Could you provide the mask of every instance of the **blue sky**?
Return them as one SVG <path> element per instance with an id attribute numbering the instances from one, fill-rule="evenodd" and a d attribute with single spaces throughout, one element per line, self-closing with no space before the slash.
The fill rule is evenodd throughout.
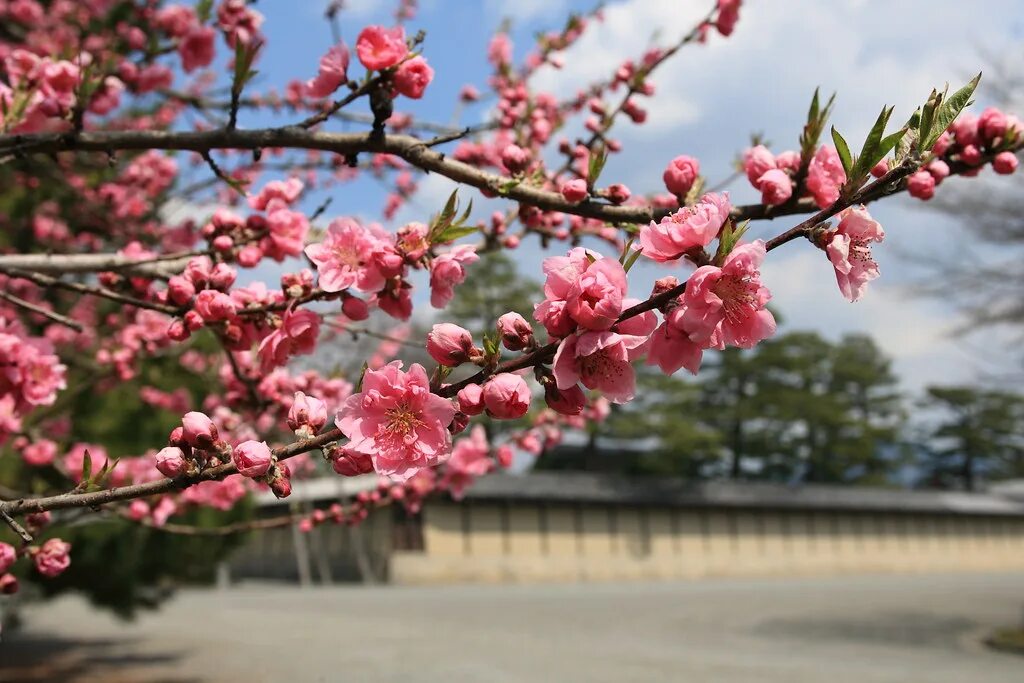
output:
<path id="1" fill-rule="evenodd" d="M 714 35 L 707 46 L 690 46 L 656 72 L 657 96 L 643 103 L 650 116 L 646 125 L 619 124 L 615 133 L 626 145 L 626 151 L 610 160 L 601 181 L 624 182 L 637 192 L 661 189 L 660 175 L 666 163 L 679 153 L 697 156 L 711 183 L 728 176 L 731 162 L 755 132 L 763 134 L 776 151 L 794 148 L 813 88 L 839 92 L 833 121 L 850 141 L 861 141 L 883 103 L 897 106 L 893 120 L 903 120 L 930 90 L 948 80 L 958 85 L 985 66 L 985 54 L 1007 55 L 1024 34 L 1024 13 L 1018 0 L 971 3 L 954 0 L 753 0 L 744 3 L 738 28 L 729 40 Z M 950 307 L 907 296 L 906 264 L 897 252 L 956 248 L 957 226 L 910 198 L 900 197 L 875 205 L 871 210 L 887 229 L 887 241 L 875 251 L 884 274 L 861 303 L 849 304 L 840 297 L 825 258 L 801 241 L 771 254 L 762 272 L 789 329 L 815 329 L 832 338 L 846 331 L 870 332 L 894 359 L 907 389 L 914 390 L 928 383 L 952 383 L 1019 370 L 1014 361 L 978 351 L 992 344 L 989 338 L 951 339 L 948 333 L 958 320 Z M 457 91 L 466 83 L 483 84 L 488 73 L 483 57 L 491 31 L 507 16 L 512 22 L 517 59 L 526 51 L 533 33 L 560 27 L 568 10 L 587 10 L 593 3 L 552 0 L 491 1 L 421 0 L 419 14 L 407 27 L 427 31 L 424 53 L 438 74 L 421 102 L 402 101 L 400 109 L 437 122 L 451 122 Z M 611 72 L 625 58 L 639 56 L 651 40 L 663 45 L 685 32 L 709 8 L 708 0 L 619 0 L 605 3 L 605 19 L 564 55 L 566 64 L 560 72 L 546 66 L 537 76 L 537 86 L 563 96 Z M 260 86 L 283 85 L 289 77 L 313 77 L 318 59 L 332 43 L 322 12 L 326 2 L 266 0 L 257 6 L 265 15 L 269 44 L 260 64 Z M 371 182 L 336 190 L 331 213 L 377 218 L 383 203 L 383 190 Z M 350 0 L 341 15 L 342 34 L 350 46 L 362 25 L 390 22 L 395 2 Z M 453 185 L 432 175 L 390 227 L 425 218 L 440 207 Z M 642 297 L 665 269 L 646 263 L 631 272 L 635 294 Z M 525 272 L 538 273 L 543 253 L 531 242 L 516 256 Z M 766 238 L 791 226 L 794 219 L 755 223 L 750 235 Z M 729 188 L 737 204 L 757 199 L 744 180 Z M 486 104 L 463 111 L 459 123 L 474 123 L 486 114 Z M 481 218 L 490 211 L 473 190 L 465 190 L 465 197 L 475 196 Z M 253 128 L 270 120 L 250 115 L 241 123 Z M 979 106 L 985 103 L 984 84 L 979 94 Z"/>

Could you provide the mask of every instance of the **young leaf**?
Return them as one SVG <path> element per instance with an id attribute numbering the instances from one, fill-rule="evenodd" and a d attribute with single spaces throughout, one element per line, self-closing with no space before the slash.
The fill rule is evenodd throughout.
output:
<path id="1" fill-rule="evenodd" d="M 198 0 L 195 11 L 199 22 L 204 23 L 208 21 L 210 16 L 213 4 L 213 0 Z"/>
<path id="2" fill-rule="evenodd" d="M 831 134 L 845 172 L 848 178 L 852 177 L 852 171 L 854 162 L 848 144 L 834 126 L 831 129 Z"/>
<path id="3" fill-rule="evenodd" d="M 642 252 L 642 248 L 636 248 L 627 256 L 624 264 L 623 265 L 624 270 L 628 273 L 629 271 L 638 259 Z"/>
<path id="4" fill-rule="evenodd" d="M 451 225 L 438 234 L 433 238 L 432 242 L 442 244 L 454 241 L 460 238 L 478 232 L 478 226 L 473 226 Z"/>
<path id="5" fill-rule="evenodd" d="M 368 371 L 368 363 L 364 361 L 361 368 L 360 372 L 359 379 L 355 388 L 354 393 L 361 393 L 366 372 Z"/>
<path id="6" fill-rule="evenodd" d="M 884 155 L 887 151 L 879 153 L 882 138 L 890 117 L 893 111 L 893 107 L 884 107 L 874 125 L 866 138 L 860 154 L 857 160 L 855 177 L 861 177 L 867 174 L 870 170 Z"/>
<path id="7" fill-rule="evenodd" d="M 971 101 L 972 96 L 980 81 L 982 75 L 980 71 L 977 76 L 960 89 L 947 98 L 937 110 L 934 121 L 928 134 L 922 141 L 921 149 L 926 151 L 930 150 L 941 135 Z"/>
<path id="8" fill-rule="evenodd" d="M 592 152 L 590 156 L 587 181 L 591 187 L 596 183 L 607 161 L 607 152 L 603 145 Z"/>

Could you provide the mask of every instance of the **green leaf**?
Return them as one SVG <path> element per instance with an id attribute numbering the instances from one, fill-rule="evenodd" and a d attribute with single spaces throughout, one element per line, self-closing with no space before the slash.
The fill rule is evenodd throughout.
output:
<path id="1" fill-rule="evenodd" d="M 588 184 L 592 187 L 597 181 L 606 163 L 608 155 L 603 144 L 600 148 L 591 153 L 589 162 L 588 175 Z"/>
<path id="2" fill-rule="evenodd" d="M 442 232 L 433 238 L 432 243 L 446 243 L 454 241 L 462 237 L 475 233 L 479 230 L 478 226 L 471 226 L 451 225 Z"/>
<path id="3" fill-rule="evenodd" d="M 81 482 L 87 482 L 91 479 L 92 471 L 92 460 L 91 455 L 86 448 L 84 455 Z"/>
<path id="4" fill-rule="evenodd" d="M 831 135 L 834 142 L 845 172 L 848 178 L 852 177 L 852 173 L 854 162 L 848 144 L 834 126 L 831 129 Z"/>
<path id="5" fill-rule="evenodd" d="M 359 378 L 357 384 L 355 388 L 354 393 L 361 393 L 366 372 L 368 371 L 368 363 L 364 361 L 361 368 Z"/>
<path id="6" fill-rule="evenodd" d="M 867 174 L 870 170 L 884 155 L 888 150 L 879 154 L 882 139 L 886 127 L 893 111 L 893 107 L 883 107 L 881 112 L 874 125 L 866 138 L 860 154 L 857 159 L 854 177 L 861 177 Z"/>
<path id="7" fill-rule="evenodd" d="M 628 273 L 629 271 L 638 259 L 642 253 L 642 249 L 633 249 L 626 257 L 625 261 L 623 264 L 624 271 Z"/>
<path id="8" fill-rule="evenodd" d="M 195 12 L 200 23 L 204 23 L 208 21 L 210 17 L 213 4 L 213 0 L 199 0 L 196 5 Z"/>
<path id="9" fill-rule="evenodd" d="M 936 112 L 934 121 L 929 132 L 923 138 L 921 147 L 922 151 L 930 151 L 940 136 L 948 127 L 970 103 L 973 95 L 980 81 L 982 75 L 980 71 L 977 76 L 943 102 Z"/>

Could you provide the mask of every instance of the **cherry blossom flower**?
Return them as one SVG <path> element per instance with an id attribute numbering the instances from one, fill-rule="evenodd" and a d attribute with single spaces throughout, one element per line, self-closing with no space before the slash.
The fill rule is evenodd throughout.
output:
<path id="1" fill-rule="evenodd" d="M 464 266 L 475 262 L 480 258 L 476 253 L 476 245 L 459 245 L 434 259 L 431 265 L 430 272 L 431 305 L 435 308 L 444 308 L 450 301 L 454 295 L 454 287 L 462 283 L 467 278 Z"/>
<path id="2" fill-rule="evenodd" d="M 396 481 L 405 481 L 421 469 L 434 466 L 448 459 L 451 451 L 451 438 L 447 428 L 456 413 L 452 402 L 430 392 L 427 374 L 420 364 L 412 364 L 408 372 L 402 370 L 402 361 L 395 361 L 378 370 L 368 370 L 363 379 L 363 391 L 348 398 L 339 409 L 336 419 L 337 426 L 350 440 L 347 446 L 350 450 L 368 455 L 372 458 L 375 471 Z"/>
<path id="3" fill-rule="evenodd" d="M 374 264 L 373 256 L 379 245 L 379 240 L 365 228 L 352 219 L 340 218 L 331 222 L 324 241 L 308 245 L 305 249 L 305 254 L 317 266 L 320 288 L 328 292 L 337 292 L 351 287 L 364 292 L 378 291 L 384 285 L 385 277 Z"/>
<path id="4" fill-rule="evenodd" d="M 258 349 L 258 354 L 262 371 L 267 372 L 274 368 L 284 365 L 292 356 L 313 353 L 319 336 L 320 318 L 315 312 L 305 309 L 288 309 L 283 315 L 280 326 L 273 332 L 262 340 Z"/>
<path id="5" fill-rule="evenodd" d="M 561 342 L 555 355 L 552 368 L 558 390 L 570 390 L 580 382 L 589 389 L 601 391 L 613 403 L 625 403 L 631 400 L 635 393 L 635 371 L 630 361 L 637 357 L 635 350 L 643 346 L 647 339 L 643 336 L 625 335 L 608 331 L 588 331 L 578 335 L 571 335 Z"/>
<path id="6" fill-rule="evenodd" d="M 58 538 L 50 538 L 33 554 L 33 561 L 38 572 L 48 578 L 52 578 L 64 572 L 70 565 L 70 556 L 71 544 L 63 541 Z"/>
<path id="7" fill-rule="evenodd" d="M 667 216 L 657 223 L 653 221 L 640 230 L 640 245 L 645 256 L 659 262 L 676 260 L 690 251 L 707 245 L 716 238 L 729 216 L 731 209 L 728 194 L 709 193 L 703 196 L 698 203 L 692 206 L 683 207 L 674 213 Z"/>
<path id="8" fill-rule="evenodd" d="M 493 469 L 494 463 L 490 457 L 490 450 L 485 431 L 482 425 L 476 425 L 471 431 L 469 436 L 456 441 L 450 458 L 446 464 L 444 473 L 439 486 L 449 491 L 455 500 L 461 500 L 467 487 L 472 484 L 477 477 L 485 475 Z"/>
<path id="9" fill-rule="evenodd" d="M 327 97 L 347 81 L 347 70 L 350 58 L 348 49 L 342 42 L 331 47 L 319 62 L 319 71 L 316 77 L 307 82 L 306 87 L 307 92 L 310 97 L 319 98 Z"/>
<path id="10" fill-rule="evenodd" d="M 404 59 L 408 53 L 405 36 L 404 28 L 400 26 L 389 28 L 374 25 L 368 26 L 361 31 L 356 41 L 356 53 L 361 63 L 369 70 L 382 70 L 396 65 Z"/>
<path id="11" fill-rule="evenodd" d="M 863 294 L 868 283 L 879 276 L 879 267 L 872 257 L 870 243 L 884 240 L 884 231 L 879 223 L 872 219 L 864 207 L 850 207 L 839 214 L 840 221 L 836 228 L 825 235 L 824 239 L 826 252 L 835 270 L 837 280 L 841 293 L 851 302 L 859 300 Z"/>
<path id="12" fill-rule="evenodd" d="M 813 197 L 816 204 L 822 209 L 832 205 L 838 199 L 840 189 L 847 179 L 838 153 L 834 147 L 822 146 L 813 157 L 808 168 L 806 187 Z"/>

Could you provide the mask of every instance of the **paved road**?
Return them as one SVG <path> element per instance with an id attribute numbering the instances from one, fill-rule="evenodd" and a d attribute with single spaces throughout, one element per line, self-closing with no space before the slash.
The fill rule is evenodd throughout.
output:
<path id="1" fill-rule="evenodd" d="M 211 683 L 392 682 L 497 683 L 587 681 L 623 683 L 683 681 L 785 683 L 817 682 L 838 683 L 1011 683 L 1024 681 L 1024 657 L 989 652 L 978 641 L 991 628 L 1020 622 L 1024 605 L 1024 575 L 976 575 L 757 580 L 714 580 L 686 583 L 594 585 L 342 588 L 308 589 L 250 586 L 224 591 L 184 591 L 162 610 L 127 624 L 93 611 L 80 599 L 65 599 L 27 611 L 27 629 L 0 645 L 0 680 L 59 680 L 71 683 L 113 682 Z M 59 673 L 42 674 L 27 663 L 45 658 Z"/>

